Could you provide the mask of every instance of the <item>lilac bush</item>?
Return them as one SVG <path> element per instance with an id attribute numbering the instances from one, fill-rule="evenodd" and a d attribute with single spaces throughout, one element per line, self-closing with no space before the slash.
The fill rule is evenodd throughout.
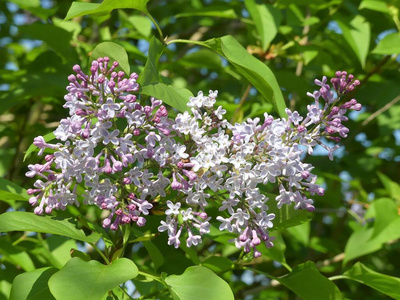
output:
<path id="1" fill-rule="evenodd" d="M 77 64 L 72 68 L 77 75 L 69 75 L 65 107 L 69 110 L 70 117 L 62 120 L 53 135 L 61 142 L 54 144 L 48 143 L 40 136 L 34 139 L 34 144 L 40 149 L 39 156 L 46 152 L 44 164 L 29 165 L 28 177 L 38 177 L 33 188 L 27 191 L 31 196 L 29 203 L 35 207 L 35 214 L 50 213 L 54 210 L 65 209 L 67 205 L 95 205 L 109 213 L 103 221 L 103 227 L 117 230 L 120 225 L 134 223 L 138 226 L 145 226 L 146 217 L 155 205 L 164 207 L 165 217 L 157 230 L 168 233 L 168 244 L 178 248 L 183 236 L 188 247 L 201 243 L 203 235 L 210 232 L 210 217 L 207 212 L 208 207 L 218 207 L 220 215 L 215 218 L 220 222 L 219 230 L 234 233 L 236 237 L 233 241 L 237 247 L 258 257 L 262 254 L 255 248 L 263 242 L 268 248 L 273 246 L 273 238 L 269 236 L 269 229 L 273 227 L 274 214 L 269 212 L 268 201 L 276 201 L 278 209 L 285 205 L 294 205 L 295 209 L 314 211 L 312 196 L 324 194 L 324 189 L 317 184 L 317 176 L 312 173 L 313 166 L 302 161 L 305 148 L 310 155 L 316 145 L 326 148 L 330 160 L 338 146 L 329 147 L 324 141 L 330 140 L 336 143 L 347 136 L 348 130 L 343 123 L 348 120 L 345 115 L 348 110 L 360 110 L 361 106 L 355 99 L 339 104 L 341 97 L 352 91 L 359 82 L 345 72 L 338 71 L 329 86 L 326 77 L 315 81 L 320 90 L 308 94 L 314 102 L 307 106 L 308 113 L 304 118 L 296 111 L 286 110 L 287 118 L 275 118 L 265 113 L 263 120 L 259 118 L 249 119 L 241 123 L 231 124 L 224 118 L 225 111 L 221 106 L 215 107 L 218 91 L 209 91 L 208 96 L 201 92 L 188 100 L 188 111 L 178 114 L 175 119 L 168 118 L 169 111 L 162 101 L 154 98 L 147 99 L 139 93 L 138 74 L 132 73 L 128 78 L 124 72 L 115 72 L 118 62 L 110 63 L 108 56 L 91 62 L 90 74 L 85 74 Z M 271 190 L 275 187 L 279 192 L 275 199 L 269 199 L 263 191 Z M 85 193 L 78 193 L 78 187 L 83 187 Z"/>

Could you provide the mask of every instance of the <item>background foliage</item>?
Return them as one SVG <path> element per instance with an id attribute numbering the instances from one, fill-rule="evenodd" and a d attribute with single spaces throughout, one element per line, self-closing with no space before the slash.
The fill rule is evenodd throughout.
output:
<path id="1" fill-rule="evenodd" d="M 400 262 L 398 258 L 400 246 L 400 187 L 398 182 L 400 153 L 400 38 L 399 1 L 369 0 L 295 1 L 149 0 L 106 0 L 102 3 L 34 0 L 0 1 L 0 190 L 0 299 L 99 299 L 103 298 L 124 299 L 141 297 L 145 299 L 195 299 L 194 295 L 204 295 L 205 299 L 369 299 L 400 298 Z M 315 89 L 313 79 L 334 75 L 335 70 L 347 70 L 363 82 L 353 95 L 364 107 L 360 113 L 353 114 L 349 123 L 350 135 L 331 162 L 322 150 L 307 158 L 327 190 L 325 196 L 316 199 L 316 210 L 309 218 L 297 217 L 290 212 L 275 224 L 276 247 L 264 250 L 261 258 L 255 259 L 243 255 L 227 241 L 231 238 L 212 231 L 204 245 L 195 249 L 182 246 L 177 250 L 166 245 L 166 236 L 154 236 L 160 217 L 154 214 L 145 228 L 109 233 L 98 227 L 99 212 L 93 208 L 83 207 L 45 217 L 34 216 L 25 189 L 33 183 L 24 176 L 28 163 L 36 163 L 37 155 L 25 155 L 34 137 L 52 132 L 66 112 L 62 107 L 67 79 L 75 63 L 87 68 L 90 59 L 106 55 L 120 61 L 122 70 L 139 73 L 143 93 L 161 98 L 178 110 L 184 110 L 187 98 L 201 90 L 219 90 L 219 102 L 227 111 L 233 123 L 249 117 L 261 116 L 265 112 L 283 116 L 285 106 L 304 112 L 310 100 L 305 93 Z"/>

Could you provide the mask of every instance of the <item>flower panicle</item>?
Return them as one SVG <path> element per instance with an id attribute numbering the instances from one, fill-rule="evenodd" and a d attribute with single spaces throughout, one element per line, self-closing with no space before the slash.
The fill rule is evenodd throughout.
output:
<path id="1" fill-rule="evenodd" d="M 322 143 L 324 138 L 338 142 L 347 136 L 348 130 L 343 124 L 348 119 L 345 115 L 348 110 L 361 110 L 361 105 L 354 99 L 339 105 L 340 97 L 354 90 L 359 82 L 345 72 L 337 72 L 336 77 L 331 80 L 332 89 L 325 78 L 314 81 L 321 89 L 307 94 L 315 100 L 313 104 L 307 106 L 308 114 L 304 117 L 297 112 L 286 109 L 288 118 L 277 119 L 265 113 L 263 121 L 259 118 L 249 119 L 241 123 L 231 124 L 224 117 L 226 111 L 221 106 L 215 107 L 218 91 L 200 92 L 188 102 L 189 109 L 170 120 L 168 108 L 160 100 L 153 98 L 147 99 L 139 94 L 138 74 L 134 73 L 128 76 L 122 71 L 117 72 L 118 63 L 104 57 L 92 62 L 89 74 L 85 74 L 78 64 L 73 67 L 75 74 L 69 76 L 64 108 L 69 109 L 69 117 L 61 120 L 54 134 L 60 143 L 50 143 L 40 136 L 34 139 L 34 145 L 39 148 L 39 155 L 46 153 L 44 164 L 29 165 L 26 176 L 38 178 L 28 192 L 31 197 L 29 203 L 34 206 L 36 214 L 50 213 L 54 210 L 63 210 L 69 205 L 95 205 L 108 213 L 103 220 L 103 227 L 117 230 L 121 225 L 134 223 L 138 226 L 144 226 L 155 206 L 160 207 L 165 217 L 157 230 L 168 233 L 168 244 L 178 248 L 184 238 L 188 247 L 198 245 L 210 231 L 212 218 L 206 213 L 209 206 L 218 206 L 220 214 L 215 219 L 220 223 L 219 230 L 233 233 L 236 237 L 231 241 L 246 252 L 253 252 L 254 258 L 262 255 L 257 246 L 263 243 L 269 248 L 273 246 L 273 238 L 269 232 L 276 217 L 269 209 L 272 204 L 281 209 L 284 205 L 293 205 L 295 209 L 304 209 L 310 212 L 314 211 L 312 196 L 324 194 L 324 189 L 317 184 L 317 176 L 312 173 L 313 166 L 302 161 L 303 147 L 311 154 L 315 145 L 324 145 L 331 160 L 336 146 L 330 148 Z M 275 186 L 279 193 L 273 200 L 262 193 L 265 185 Z M 320 105 L 319 98 L 324 99 L 325 105 Z"/>

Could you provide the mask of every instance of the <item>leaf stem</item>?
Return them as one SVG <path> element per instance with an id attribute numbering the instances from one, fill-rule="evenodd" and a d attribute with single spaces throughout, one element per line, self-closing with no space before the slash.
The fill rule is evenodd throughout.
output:
<path id="1" fill-rule="evenodd" d="M 109 260 L 104 254 L 96 245 L 95 243 L 89 243 L 93 248 L 94 249 L 95 249 L 107 264 L 107 265 L 111 263 L 110 262 Z"/>
<path id="2" fill-rule="evenodd" d="M 129 299 L 133 299 L 135 298 L 131 297 L 123 287 L 119 286 L 119 288 Z"/>
<path id="3" fill-rule="evenodd" d="M 332 281 L 340 279 L 346 279 L 346 277 L 342 275 L 338 275 L 336 276 L 332 276 L 328 278 L 328 279 Z"/>
<path id="4" fill-rule="evenodd" d="M 163 285 L 167 285 L 166 284 L 162 278 L 158 276 L 148 273 L 142 271 L 138 271 L 139 275 L 141 275 L 155 280 L 163 284 Z"/>
<path id="5" fill-rule="evenodd" d="M 165 43 L 164 42 L 164 36 L 162 31 L 157 21 L 153 18 L 149 12 L 146 12 L 146 14 L 150 19 L 156 28 L 159 34 L 161 42 Z"/>
<path id="6" fill-rule="evenodd" d="M 173 39 L 175 40 L 171 40 L 166 43 L 167 46 L 174 43 L 178 43 L 193 44 L 201 46 L 205 46 L 207 47 L 204 43 L 200 41 L 196 41 L 183 39 Z"/>

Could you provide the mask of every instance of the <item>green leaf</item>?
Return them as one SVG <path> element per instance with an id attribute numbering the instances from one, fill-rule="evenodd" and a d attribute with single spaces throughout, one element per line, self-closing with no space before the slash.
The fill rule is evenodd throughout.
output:
<path id="1" fill-rule="evenodd" d="M 221 58 L 218 54 L 211 50 L 206 48 L 190 53 L 188 53 L 183 57 L 176 62 L 185 67 L 192 68 L 205 68 L 213 70 L 220 70 L 222 66 Z"/>
<path id="2" fill-rule="evenodd" d="M 349 23 L 347 20 L 337 20 L 338 24 L 342 30 L 343 36 L 354 52 L 358 58 L 363 68 L 365 67 L 366 58 L 368 53 L 370 41 L 371 34 L 370 25 L 365 18 L 360 15 L 356 15 Z"/>
<path id="3" fill-rule="evenodd" d="M 278 278 L 274 278 L 279 282 L 291 290 L 299 297 L 305 300 L 313 300 L 330 299 L 334 300 L 339 299 L 344 299 L 341 293 L 335 284 L 319 272 L 314 263 L 309 261 L 294 268 L 291 273 L 284 277 Z"/>
<path id="4" fill-rule="evenodd" d="M 379 42 L 375 49 L 371 52 L 373 53 L 378 54 L 384 54 L 389 55 L 400 54 L 400 33 L 395 32 L 397 33 L 391 33 L 386 36 L 381 40 Z"/>
<path id="5" fill-rule="evenodd" d="M 99 44 L 94 48 L 90 58 L 91 61 L 96 59 L 102 57 L 108 56 L 110 58 L 109 67 L 110 67 L 113 61 L 118 61 L 119 65 L 115 70 L 122 69 L 126 75 L 130 76 L 130 66 L 128 56 L 124 48 L 117 44 L 112 42 L 104 42 Z"/>
<path id="6" fill-rule="evenodd" d="M 182 275 L 172 275 L 167 277 L 165 281 L 171 288 L 172 291 L 178 296 L 180 300 L 201 300 L 205 299 L 210 300 L 218 300 L 222 299 L 227 300 L 234 299 L 232 291 L 227 283 L 210 270 L 207 268 L 199 266 L 193 266 L 186 269 Z"/>
<path id="7" fill-rule="evenodd" d="M 33 24 L 21 26 L 19 27 L 19 31 L 28 38 L 33 39 L 39 40 L 43 41 L 59 55 L 66 60 L 75 60 L 77 57 L 75 50 L 71 47 L 69 42 L 72 37 L 72 33 L 65 30 L 59 27 L 53 25 L 47 24 L 33 23 Z"/>
<path id="8" fill-rule="evenodd" d="M 268 213 L 274 213 L 276 218 L 272 221 L 274 225 L 273 230 L 282 229 L 299 225 L 309 221 L 310 219 L 310 213 L 305 210 L 298 210 L 294 209 L 294 205 L 284 205 L 279 209 L 275 200 L 276 195 L 268 194 L 269 199 L 268 204 L 269 208 Z"/>
<path id="9" fill-rule="evenodd" d="M 293 238 L 301 243 L 305 246 L 308 246 L 309 242 L 310 234 L 310 223 L 309 222 L 294 226 L 286 229 L 292 236 Z"/>
<path id="10" fill-rule="evenodd" d="M 288 267 L 285 256 L 286 246 L 281 234 L 280 233 L 276 231 L 269 235 L 276 238 L 273 241 L 274 246 L 270 248 L 267 248 L 263 242 L 259 247 L 259 251 L 263 254 L 287 267 Z"/>
<path id="11" fill-rule="evenodd" d="M 352 268 L 344 273 L 341 277 L 353 280 L 359 282 L 385 294 L 395 299 L 400 299 L 400 278 L 390 276 L 378 273 L 368 268 L 358 261 Z"/>
<path id="12" fill-rule="evenodd" d="M 100 236 L 97 232 L 87 237 L 82 230 L 77 228 L 77 227 L 73 220 L 69 219 L 61 219 L 56 217 L 46 216 L 38 216 L 33 213 L 16 211 L 11 212 L 7 212 L 0 215 L 0 232 L 21 231 L 28 231 L 61 235 L 85 242 L 97 242 Z"/>
<path id="13" fill-rule="evenodd" d="M 164 257 L 163 255 L 157 247 L 157 246 L 150 241 L 143 241 L 142 243 L 148 252 L 150 256 L 152 262 L 153 262 L 155 270 L 156 270 L 161 266 L 164 264 Z"/>
<path id="14" fill-rule="evenodd" d="M 10 300 L 18 300 L 22 299 L 37 300 L 47 299 L 50 300 L 55 299 L 50 292 L 48 285 L 48 281 L 52 275 L 58 271 L 56 268 L 48 268 L 42 268 L 29 272 L 24 273 L 19 275 L 14 279 L 10 295 Z"/>
<path id="15" fill-rule="evenodd" d="M 38 149 L 39 148 L 32 143 L 29 147 L 25 153 L 23 160 L 23 161 L 27 160 L 25 159 L 30 156 L 30 154 Z M 55 136 L 53 132 L 52 132 L 43 136 L 44 140 L 47 142 L 51 141 L 51 140 L 55 139 Z"/>
<path id="16" fill-rule="evenodd" d="M 373 225 L 374 230 L 371 239 L 377 236 L 385 230 L 390 224 L 392 222 L 399 217 L 397 211 L 397 207 L 394 201 L 388 198 L 382 198 L 376 200 L 372 202 L 371 207 L 374 211 L 374 227 Z M 368 216 L 365 217 L 368 218 Z"/>
<path id="17" fill-rule="evenodd" d="M 198 16 L 213 17 L 224 18 L 233 19 L 237 19 L 238 17 L 234 10 L 231 8 L 227 8 L 226 6 L 212 5 L 213 6 L 203 7 L 201 9 L 180 13 L 174 16 L 177 18 Z"/>
<path id="18" fill-rule="evenodd" d="M 142 94 L 155 97 L 155 98 L 159 99 L 168 104 L 174 108 L 182 112 L 188 110 L 187 102 L 189 102 L 189 98 L 194 96 L 189 90 L 185 89 L 179 89 L 169 85 L 162 83 L 152 83 L 142 87 Z"/>
<path id="19" fill-rule="evenodd" d="M 149 18 L 144 16 L 134 15 L 128 18 L 130 22 L 137 31 L 144 37 L 148 37 L 151 35 L 152 25 L 152 24 Z"/>
<path id="20" fill-rule="evenodd" d="M 63 268 L 52 276 L 49 281 L 50 290 L 56 299 L 61 300 L 75 300 L 79 295 L 79 299 L 92 300 L 101 299 L 108 291 L 129 280 L 138 276 L 138 270 L 136 266 L 131 260 L 124 258 L 117 259 L 107 266 L 97 261 L 86 262 L 78 258 L 72 258 Z"/>
<path id="21" fill-rule="evenodd" d="M 400 185 L 392 180 L 387 176 L 384 174 L 380 172 L 376 172 L 378 176 L 385 188 L 388 193 L 393 199 L 400 200 Z"/>
<path id="22" fill-rule="evenodd" d="M 142 72 L 139 76 L 138 81 L 141 86 L 144 86 L 151 83 L 160 82 L 160 78 L 158 70 L 158 63 L 164 49 L 164 45 L 160 41 L 153 36 L 149 45 L 148 57 L 144 68 Z"/>
<path id="23" fill-rule="evenodd" d="M 222 273 L 232 269 L 234 264 L 233 263 L 229 258 L 222 256 L 211 256 L 201 263 L 201 265 L 206 267 L 217 273 Z"/>
<path id="24" fill-rule="evenodd" d="M 390 11 L 388 3 L 384 2 L 386 1 L 378 0 L 363 0 L 360 4 L 358 9 L 360 10 L 364 9 L 368 9 L 385 13 L 389 13 Z"/>
<path id="25" fill-rule="evenodd" d="M 2 254 L 3 258 L 1 258 L 5 261 L 8 261 L 16 266 L 19 266 L 26 271 L 31 271 L 35 269 L 35 267 L 31 258 L 28 253 L 27 253 L 25 248 L 18 246 L 13 245 L 5 239 L 3 238 L 4 239 L 0 239 L 0 254 Z"/>
<path id="26" fill-rule="evenodd" d="M 65 20 L 68 20 L 80 16 L 92 14 L 109 14 L 112 10 L 117 9 L 127 9 L 125 8 L 135 9 L 147 13 L 147 4 L 148 0 L 105 0 L 101 3 L 93 3 L 77 2 L 73 2 L 70 8 L 67 13 Z"/>
<path id="27" fill-rule="evenodd" d="M 199 43 L 215 51 L 229 61 L 261 94 L 265 98 L 272 104 L 281 117 L 285 117 L 286 115 L 285 111 L 286 105 L 279 85 L 272 71 L 263 63 L 248 53 L 234 37 L 228 35 L 220 38 L 216 38 Z"/>
<path id="28" fill-rule="evenodd" d="M 245 4 L 248 11 L 255 24 L 256 30 L 260 37 L 261 43 L 262 48 L 264 52 L 267 50 L 269 44 L 275 37 L 278 32 L 278 28 L 281 22 L 282 16 L 280 10 L 270 5 L 266 4 L 256 4 L 254 0 L 245 0 Z"/>
<path id="29" fill-rule="evenodd" d="M 61 268 L 70 260 L 71 256 L 71 251 L 78 248 L 76 241 L 73 240 L 66 237 L 54 235 L 49 237 L 45 240 L 47 248 L 49 252 L 53 259 L 53 266 L 58 267 L 56 268 Z"/>
<path id="30" fill-rule="evenodd" d="M 393 211 L 391 212 L 385 211 L 385 209 L 393 209 L 394 207 L 388 203 L 385 199 L 373 201 L 365 215 L 370 218 L 373 217 L 377 218 L 372 227 L 371 224 L 365 225 L 354 232 L 352 234 L 348 240 L 345 249 L 345 258 L 343 262 L 345 264 L 351 260 L 370 253 L 380 250 L 383 246 L 385 244 L 393 240 L 400 238 L 400 231 L 397 229 L 400 228 L 400 219 L 399 215 L 394 218 Z"/>
<path id="31" fill-rule="evenodd" d="M 6 179 L 2 178 L 0 178 L 0 200 L 3 201 L 9 202 L 13 202 L 16 200 L 21 200 L 25 201 L 29 200 L 29 196 L 26 191 L 26 190 L 14 183 Z"/>

